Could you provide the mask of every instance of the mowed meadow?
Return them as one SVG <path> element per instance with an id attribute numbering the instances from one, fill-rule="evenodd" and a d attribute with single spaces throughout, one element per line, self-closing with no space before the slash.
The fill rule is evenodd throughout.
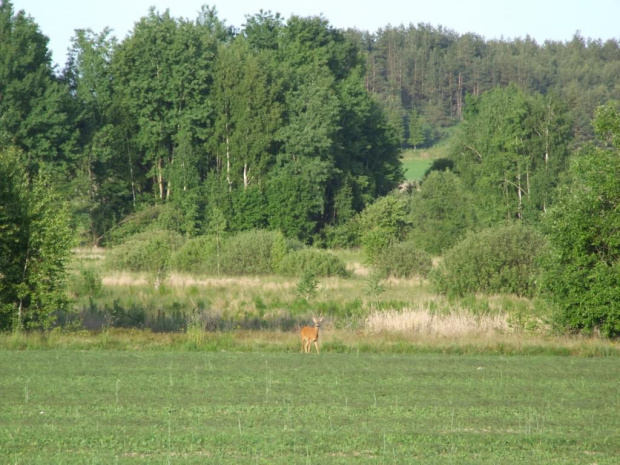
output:
<path id="1" fill-rule="evenodd" d="M 421 354 L 353 354 L 326 353 L 316 357 L 290 353 L 251 353 L 168 351 L 71 351 L 56 349 L 43 351 L 0 351 L 1 385 L 0 428 L 3 463 L 258 463 L 273 464 L 310 463 L 583 463 L 615 464 L 620 453 L 620 394 L 617 359 L 544 356 L 512 356 Z"/>
<path id="2" fill-rule="evenodd" d="M 375 280 L 354 251 L 338 252 L 352 273 L 348 278 L 320 278 L 312 295 L 299 295 L 299 278 L 207 276 L 172 274 L 156 289 L 147 274 L 105 272 L 103 250 L 83 250 L 77 252 L 71 277 L 100 276 L 101 285 L 89 295 L 73 295 L 81 326 L 67 316 L 66 327 L 45 333 L 5 333 L 0 338 L 0 462 L 12 464 L 85 463 L 262 463 L 266 464 L 353 463 L 538 463 L 615 464 L 620 453 L 620 367 L 618 343 L 597 337 L 555 336 L 547 321 L 546 311 L 538 301 L 505 296 L 474 296 L 454 300 L 433 294 L 424 278 Z M 319 338 L 321 353 L 302 354 L 299 330 L 319 314 L 324 316 Z"/>

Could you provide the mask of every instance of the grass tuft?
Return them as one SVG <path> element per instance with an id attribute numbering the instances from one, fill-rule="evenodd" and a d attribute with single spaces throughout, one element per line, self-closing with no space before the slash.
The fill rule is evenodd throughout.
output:
<path id="1" fill-rule="evenodd" d="M 409 333 L 428 336 L 453 337 L 484 335 L 492 335 L 498 333 L 505 334 L 513 331 L 508 322 L 508 316 L 504 314 L 497 314 L 475 315 L 464 310 L 443 314 L 433 313 L 427 309 L 415 309 L 391 310 L 387 311 L 375 311 L 366 318 L 366 327 L 368 331 L 375 333 Z"/>

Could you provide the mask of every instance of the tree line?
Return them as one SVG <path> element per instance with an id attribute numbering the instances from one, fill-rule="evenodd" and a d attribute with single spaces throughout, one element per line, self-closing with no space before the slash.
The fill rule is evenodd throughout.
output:
<path id="1" fill-rule="evenodd" d="M 190 236 L 202 233 L 215 209 L 223 213 L 232 232 L 258 227 L 276 229 L 307 242 L 326 225 L 345 222 L 371 200 L 389 192 L 402 180 L 397 141 L 381 110 L 364 87 L 363 57 L 357 48 L 323 18 L 291 18 L 285 23 L 281 16 L 263 12 L 249 18 L 241 31 L 234 31 L 218 19 L 215 9 L 204 7 L 195 20 L 178 19 L 152 9 L 135 26 L 130 35 L 119 44 L 107 29 L 100 33 L 77 30 L 66 66 L 58 76 L 52 71 L 46 38 L 24 12 L 13 13 L 10 1 L 1 6 L 3 67 L 0 82 L 2 87 L 0 141 L 19 149 L 31 173 L 47 171 L 70 200 L 85 243 L 103 244 L 107 232 L 137 210 L 156 205 L 171 205 L 164 209 L 179 231 Z"/>
<path id="2" fill-rule="evenodd" d="M 547 41 L 540 44 L 528 36 L 511 40 L 486 40 L 476 33 L 458 34 L 444 27 L 421 23 L 416 25 L 388 26 L 372 33 L 348 29 L 347 34 L 363 51 L 366 63 L 365 86 L 371 92 L 377 95 L 391 122 L 398 127 L 399 139 L 405 145 L 430 145 L 445 135 L 452 125 L 463 118 L 467 95 L 479 96 L 489 90 L 514 84 L 530 93 L 553 95 L 567 103 L 576 140 L 580 142 L 591 140 L 594 135 L 590 123 L 596 107 L 607 101 L 620 99 L 617 77 L 620 71 L 620 46 L 617 39 L 602 40 L 582 37 L 577 31 L 569 42 Z"/>
<path id="3" fill-rule="evenodd" d="M 468 112 L 468 102 L 494 88 L 514 85 L 529 94 L 545 96 L 553 107 L 563 105 L 571 139 L 580 143 L 593 137 L 590 120 L 597 105 L 620 96 L 616 77 L 620 69 L 620 48 L 615 40 L 604 42 L 575 36 L 570 42 L 538 44 L 528 37 L 511 41 L 487 41 L 474 34 L 459 35 L 447 29 L 423 24 L 386 28 L 373 32 L 335 29 L 322 17 L 284 19 L 278 14 L 261 11 L 236 30 L 218 18 L 216 9 L 204 5 L 195 20 L 175 18 L 152 9 L 136 23 L 130 34 L 120 42 L 109 31 L 76 30 L 66 65 L 62 70 L 53 70 L 46 37 L 31 18 L 5 1 L 0 8 L 0 55 L 5 65 L 0 71 L 0 144 L 18 148 L 30 174 L 45 170 L 68 199 L 83 243 L 104 244 L 111 231 L 137 211 L 158 205 L 178 231 L 191 236 L 204 233 L 215 210 L 223 214 L 231 231 L 259 228 L 281 229 L 285 234 L 311 243 L 325 227 L 343 225 L 374 199 L 389 192 L 404 179 L 398 157 L 400 147 L 430 145 L 445 136 Z"/>

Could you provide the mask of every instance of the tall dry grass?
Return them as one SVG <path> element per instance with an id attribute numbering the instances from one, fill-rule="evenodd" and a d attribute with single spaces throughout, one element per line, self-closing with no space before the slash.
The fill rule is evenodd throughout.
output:
<path id="1" fill-rule="evenodd" d="M 499 332 L 504 334 L 514 331 L 509 324 L 508 314 L 492 314 L 476 315 L 462 309 L 447 313 L 434 313 L 424 308 L 411 309 L 374 311 L 366 318 L 365 327 L 370 333 L 406 333 L 430 336 L 451 337 L 457 337 L 477 335 L 492 335 Z"/>

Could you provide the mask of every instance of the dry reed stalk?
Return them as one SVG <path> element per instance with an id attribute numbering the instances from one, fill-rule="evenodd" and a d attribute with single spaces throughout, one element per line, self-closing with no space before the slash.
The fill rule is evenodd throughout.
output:
<path id="1" fill-rule="evenodd" d="M 97 260 L 103 260 L 105 257 L 105 253 L 106 253 L 105 249 L 95 246 L 93 247 L 80 247 L 72 249 L 74 256 L 82 260 L 84 259 Z"/>
<path id="2" fill-rule="evenodd" d="M 287 289 L 291 288 L 295 286 L 295 281 L 270 281 L 269 278 L 243 277 L 212 277 L 198 278 L 185 274 L 171 273 L 166 279 L 166 284 L 171 287 L 186 287 L 190 286 L 211 287 L 222 287 L 231 288 L 235 286 L 243 288 L 260 288 L 276 290 Z M 118 272 L 102 278 L 102 284 L 109 286 L 139 286 L 147 284 L 147 278 L 144 274 L 138 273 L 134 273 Z"/>
<path id="3" fill-rule="evenodd" d="M 366 329 L 373 333 L 413 333 L 423 335 L 431 335 L 449 337 L 456 337 L 472 335 L 492 334 L 498 332 L 506 333 L 511 331 L 506 314 L 488 315 L 475 315 L 463 310 L 457 310 L 443 314 L 435 314 L 426 309 L 407 309 L 400 311 L 375 311 L 368 316 L 365 323 Z"/>
<path id="4" fill-rule="evenodd" d="M 347 264 L 347 269 L 355 275 L 359 276 L 366 277 L 370 275 L 370 268 L 367 267 L 358 262 L 352 262 L 354 263 Z"/>
<path id="5" fill-rule="evenodd" d="M 176 287 L 191 286 L 218 287 L 229 287 L 233 285 L 238 285 L 244 287 L 259 287 L 262 283 L 260 279 L 255 277 L 211 277 L 200 279 L 195 278 L 190 275 L 171 273 L 167 281 L 169 285 Z"/>
<path id="6" fill-rule="evenodd" d="M 145 275 L 141 274 L 129 273 L 124 272 L 121 272 L 106 276 L 102 278 L 102 284 L 105 286 L 143 286 L 147 285 L 147 279 Z"/>
<path id="7" fill-rule="evenodd" d="M 319 284 L 318 286 L 320 290 L 331 290 L 350 289 L 359 287 L 358 283 L 351 280 L 339 277 L 331 276 L 333 277 L 321 277 L 319 280 Z"/>

